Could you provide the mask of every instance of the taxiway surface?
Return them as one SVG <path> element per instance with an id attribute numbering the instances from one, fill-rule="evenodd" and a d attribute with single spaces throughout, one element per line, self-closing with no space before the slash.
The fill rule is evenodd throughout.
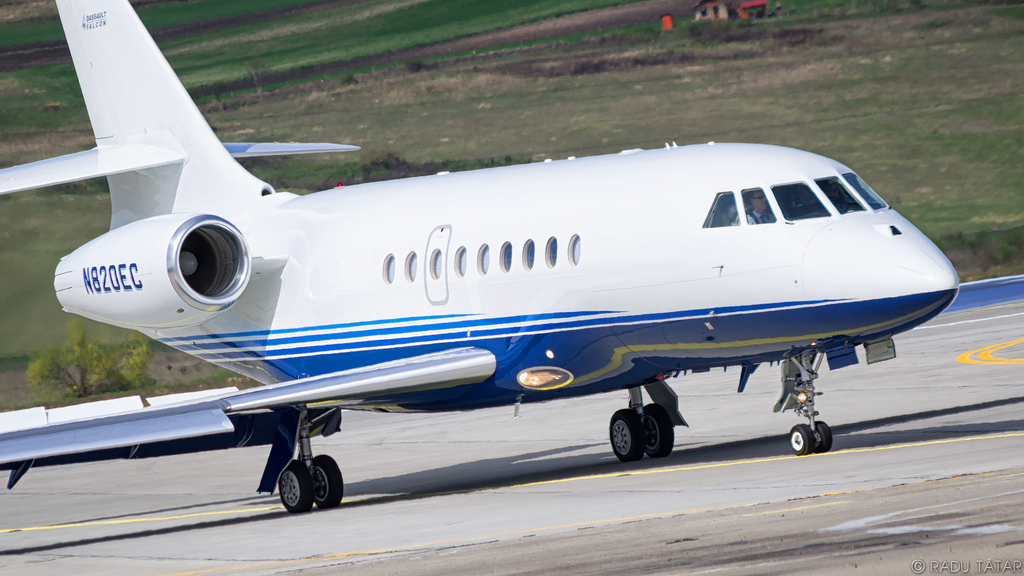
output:
<path id="1" fill-rule="evenodd" d="M 896 338 L 897 360 L 821 373 L 818 408 L 837 436 L 832 453 L 798 458 L 789 451 L 786 432 L 799 421 L 792 413 L 772 414 L 779 391 L 777 368 L 761 367 L 742 394 L 736 394 L 738 370 L 684 376 L 672 381 L 690 428 L 676 428 L 676 451 L 668 458 L 623 465 L 612 456 L 607 441 L 608 417 L 627 402 L 625 392 L 523 407 L 520 419 L 512 419 L 512 407 L 451 414 L 414 415 L 346 413 L 341 433 L 314 442 L 314 452 L 334 455 L 346 476 L 346 496 L 341 508 L 292 516 L 284 512 L 277 497 L 253 494 L 269 448 L 261 447 L 139 461 L 123 461 L 33 469 L 13 491 L 0 493 L 0 574 L 222 574 L 335 573 L 374 574 L 595 573 L 867 573 L 912 574 L 922 561 L 925 574 L 967 560 L 973 573 L 981 573 L 987 561 L 1023 562 L 1024 554 L 1024 302 L 942 315 L 927 325 Z"/>

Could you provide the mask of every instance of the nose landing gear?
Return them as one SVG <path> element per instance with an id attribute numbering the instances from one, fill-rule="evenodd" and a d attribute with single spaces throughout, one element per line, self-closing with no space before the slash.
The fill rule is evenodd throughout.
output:
<path id="1" fill-rule="evenodd" d="M 816 391 L 813 382 L 818 377 L 817 373 L 824 355 L 813 350 L 784 360 L 782 364 L 782 393 L 774 408 L 774 412 L 783 412 L 792 408 L 797 415 L 807 418 L 809 424 L 798 424 L 790 430 L 790 447 L 797 456 L 828 452 L 832 447 L 833 439 L 830 427 L 823 421 L 817 419 L 818 413 L 815 409 L 815 397 L 824 394 Z"/>

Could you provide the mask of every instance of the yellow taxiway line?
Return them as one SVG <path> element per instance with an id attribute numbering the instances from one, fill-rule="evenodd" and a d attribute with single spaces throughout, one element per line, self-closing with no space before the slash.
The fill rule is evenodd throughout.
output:
<path id="1" fill-rule="evenodd" d="M 989 346 L 961 354 L 957 359 L 958 362 L 970 364 L 1020 365 L 1024 365 L 1024 359 L 1008 358 L 997 357 L 993 355 L 995 352 L 1018 345 L 1024 344 L 1024 338 L 1016 340 Z"/>
<path id="2" fill-rule="evenodd" d="M 748 502 L 748 503 L 662 512 L 633 516 L 540 527 L 418 543 L 390 548 L 368 549 L 298 558 L 257 562 L 249 564 L 165 574 L 162 576 L 193 576 L 223 572 L 241 573 L 276 566 L 304 563 L 320 563 L 326 561 L 408 551 L 444 545 L 464 544 L 476 541 L 487 540 L 525 534 L 530 534 L 575 528 L 596 526 L 675 516 L 703 512 L 728 510 L 758 506 L 773 502 Z M 996 476 L 994 472 L 990 472 L 890 486 L 882 486 L 848 491 L 816 494 L 802 497 L 798 500 L 807 500 L 825 497 L 873 492 L 893 488 L 908 488 L 944 482 L 948 482 L 969 477 L 986 477 L 990 480 L 1021 477 L 1024 473 L 1013 473 Z M 773 514 L 811 509 L 844 504 L 849 504 L 853 500 L 842 500 L 834 502 L 830 502 L 769 511 Z M 765 512 L 742 515 L 746 517 L 763 515 Z"/>
<path id="3" fill-rule="evenodd" d="M 864 448 L 855 448 L 805 456 L 797 456 L 789 455 L 685 466 L 615 472 L 611 473 L 587 475 L 558 479 L 453 491 L 411 495 L 407 498 L 420 498 L 498 490 L 506 490 L 609 478 L 654 475 L 768 463 L 796 459 L 837 457 L 845 455 L 939 445 L 965 442 L 1024 437 L 1024 432 L 1009 433 L 925 441 Z M 0 529 L 0 534 L 30 531 L 51 530 L 177 520 L 222 515 L 241 514 L 283 509 L 282 506 L 263 507 L 205 512 L 169 516 L 149 517 L 95 521 L 17 528 Z M 377 500 L 388 501 L 406 499 L 401 497 L 385 497 L 377 499 L 347 501 L 341 505 L 363 505 Z M 651 516 L 682 513 L 689 511 L 679 511 L 670 513 L 658 514 Z M 423 546 L 437 543 L 428 543 Z"/>

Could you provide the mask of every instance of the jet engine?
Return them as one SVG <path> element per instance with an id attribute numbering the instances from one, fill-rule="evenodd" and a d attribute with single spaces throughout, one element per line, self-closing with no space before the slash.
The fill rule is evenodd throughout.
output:
<path id="1" fill-rule="evenodd" d="M 66 311 L 104 322 L 130 328 L 156 328 L 197 325 L 211 319 L 233 305 L 245 289 L 250 277 L 251 260 L 248 245 L 236 226 L 217 216 L 190 214 L 168 214 L 137 221 L 115 229 L 89 242 L 62 259 L 55 272 L 54 285 L 58 299 Z"/>

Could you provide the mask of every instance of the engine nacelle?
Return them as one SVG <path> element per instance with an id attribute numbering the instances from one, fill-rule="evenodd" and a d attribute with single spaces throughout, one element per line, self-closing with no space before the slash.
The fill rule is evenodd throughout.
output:
<path id="1" fill-rule="evenodd" d="M 56 269 L 54 284 L 58 299 L 65 310 L 102 322 L 130 328 L 142 327 L 153 328 L 196 325 L 211 319 L 233 305 L 245 289 L 250 277 L 251 260 L 247 243 L 238 229 L 224 219 L 212 215 L 170 214 L 137 221 L 113 230 L 87 243 L 63 259 Z"/>

